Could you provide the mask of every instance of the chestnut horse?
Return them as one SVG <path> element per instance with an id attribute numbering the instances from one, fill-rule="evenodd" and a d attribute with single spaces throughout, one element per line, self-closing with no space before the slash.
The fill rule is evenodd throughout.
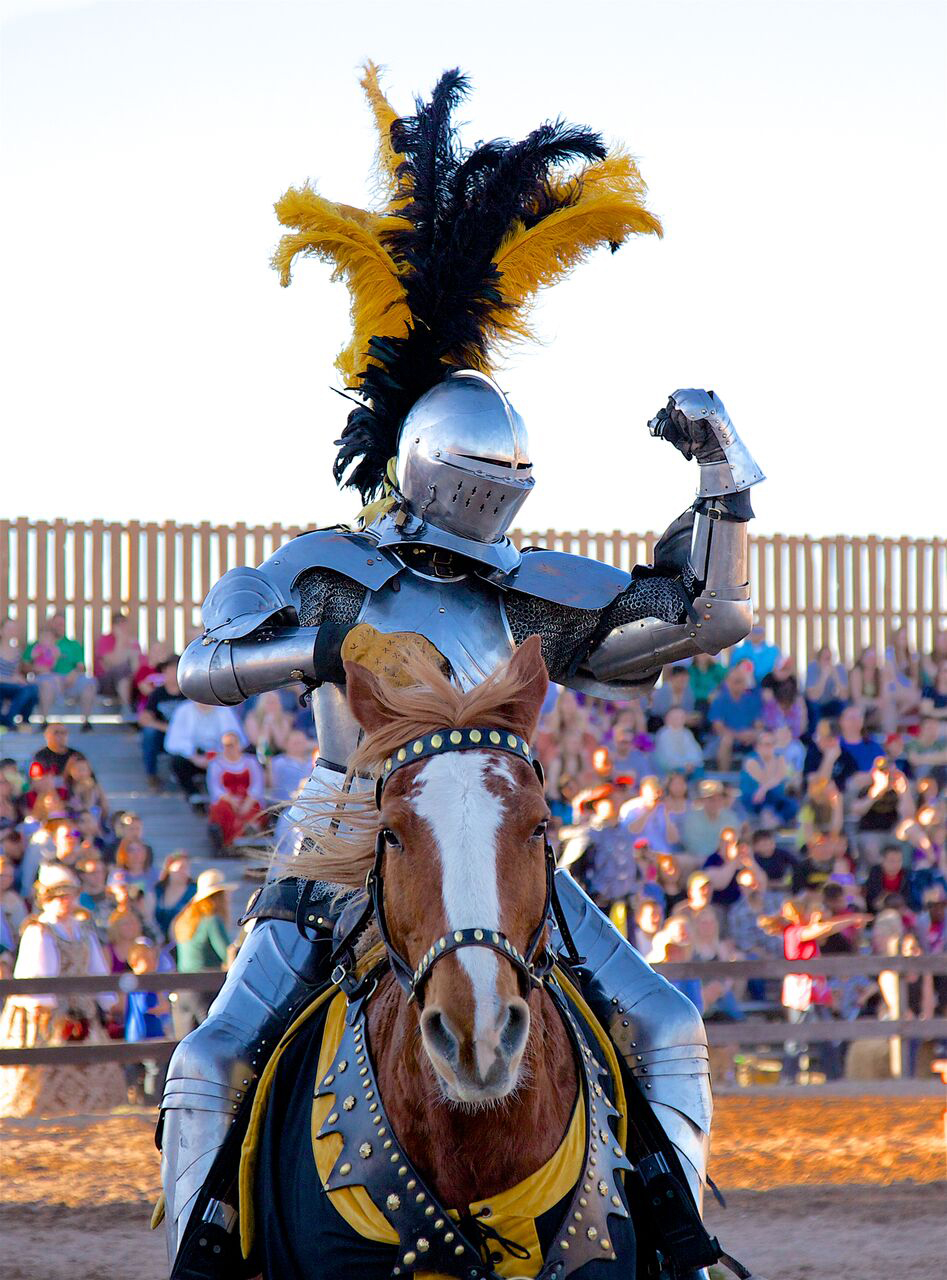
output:
<path id="1" fill-rule="evenodd" d="M 356 664 L 346 663 L 349 705 L 366 734 L 351 767 L 384 778 L 376 793 L 339 792 L 345 826 L 320 831 L 303 873 L 346 886 L 361 887 L 373 866 L 383 877 L 382 932 L 389 962 L 351 998 L 348 1024 L 356 1017 L 352 1053 L 360 1064 L 365 1088 L 372 1067 L 381 1105 L 358 1152 L 377 1156 L 384 1113 L 406 1162 L 439 1204 L 458 1214 L 499 1195 L 525 1182 L 560 1154 L 583 1098 L 591 1105 L 591 1150 L 597 1151 L 595 1126 L 616 1115 L 600 1085 L 583 1086 L 584 1061 L 593 1057 L 569 1030 L 570 1019 L 528 964 L 545 948 L 551 870 L 545 829 L 550 816 L 541 779 L 528 752 L 549 683 L 538 640 L 530 639 L 487 681 L 464 694 L 434 668 L 408 663 L 415 685 L 395 689 Z M 394 1257 L 390 1244 L 333 1269 L 329 1261 L 338 1242 L 338 1219 L 312 1219 L 311 1146 L 307 1107 L 331 1086 L 339 1100 L 325 1127 L 347 1123 L 337 1081 L 314 1070 L 315 1040 L 281 1066 L 272 1094 L 255 1194 L 260 1264 L 268 1280 L 357 1274 L 365 1277 L 412 1273 L 416 1250 Z M 607 1229 L 581 1226 L 603 1251 L 579 1270 L 574 1269 L 576 1227 L 570 1224 L 574 1252 L 542 1275 L 613 1276 L 616 1252 L 625 1277 L 635 1275 L 634 1237 L 617 1169 L 629 1167 L 609 1131 L 612 1164 Z M 483 1265 L 449 1272 L 466 1276 L 536 1276 L 545 1263 L 485 1226 L 478 1238 Z M 411 747 L 444 740 L 445 751 L 411 759 Z M 603 1175 L 581 1167 L 596 1156 L 579 1154 L 575 1180 Z M 478 746 L 451 750 L 465 729 Z M 272 1200 L 296 1200 L 274 1218 Z M 296 1095 L 295 1106 L 277 1101 L 288 1089 Z M 398 1191 L 386 1197 L 389 1209 L 402 1201 Z M 355 1160 L 353 1176 L 369 1171 Z M 300 1169 L 311 1181 L 300 1191 Z M 429 1206 L 430 1222 L 444 1228 Z M 343 1105 L 356 1108 L 356 1092 Z"/>

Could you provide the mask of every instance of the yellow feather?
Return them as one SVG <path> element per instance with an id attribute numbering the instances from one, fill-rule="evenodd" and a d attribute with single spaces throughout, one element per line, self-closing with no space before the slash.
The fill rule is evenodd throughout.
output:
<path id="1" fill-rule="evenodd" d="M 360 83 L 374 116 L 379 139 L 378 152 L 378 169 L 387 182 L 389 189 L 393 189 L 396 181 L 396 172 L 404 157 L 393 149 L 390 136 L 391 125 L 400 117 L 390 104 L 381 89 L 379 81 L 379 68 L 372 61 L 366 61 Z"/>
<path id="2" fill-rule="evenodd" d="M 317 257 L 333 265 L 333 279 L 345 281 L 351 296 L 352 337 L 335 362 L 338 369 L 349 382 L 366 366 L 369 338 L 404 336 L 410 317 L 396 265 L 379 238 L 382 231 L 397 224 L 397 219 L 330 202 L 320 196 L 308 185 L 289 189 L 274 206 L 280 223 L 297 230 L 282 237 L 272 259 L 283 286 L 290 284 L 292 263 L 299 254 Z"/>
<path id="3" fill-rule="evenodd" d="M 632 158 L 619 151 L 588 167 L 576 178 L 563 178 L 552 186 L 561 193 L 569 184 L 578 184 L 581 193 L 573 205 L 560 209 L 528 230 L 521 222 L 510 230 L 493 261 L 501 274 L 499 290 L 510 309 L 493 316 L 494 338 L 503 342 L 533 337 L 526 318 L 538 290 L 558 282 L 600 245 L 623 243 L 631 234 L 662 234 L 661 222 L 644 207 L 646 187 Z"/>

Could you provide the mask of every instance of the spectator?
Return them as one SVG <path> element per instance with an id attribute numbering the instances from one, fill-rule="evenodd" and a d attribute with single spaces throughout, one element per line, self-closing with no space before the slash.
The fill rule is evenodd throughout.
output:
<path id="1" fill-rule="evenodd" d="M 78 879 L 69 869 L 58 866 L 45 869 L 37 896 L 38 915 L 23 930 L 14 971 L 15 978 L 51 978 L 63 976 L 105 976 L 109 971 L 93 929 L 78 913 Z M 99 1062 L 89 1066 L 27 1065 L 0 1067 L 0 1117 L 104 1110 L 120 1104 L 126 1097 L 121 1072 L 115 1063 Z M 15 1049 L 60 1045 L 76 1040 L 92 1044 L 104 1042 L 95 1004 L 110 1009 L 116 1002 L 114 995 L 95 997 L 71 992 L 67 1002 L 50 994 L 12 995 L 5 1004 L 0 1021 L 0 1048 Z"/>
<path id="2" fill-rule="evenodd" d="M 63 781 L 70 794 L 71 805 L 75 809 L 90 812 L 101 822 L 108 820 L 109 806 L 104 790 L 99 783 L 87 758 L 77 752 L 70 755 L 66 761 L 63 771 Z"/>
<path id="3" fill-rule="evenodd" d="M 102 636 L 96 646 L 95 674 L 98 680 L 101 693 L 107 698 L 117 699 L 124 708 L 133 710 L 133 676 L 141 664 L 141 649 L 130 618 L 123 613 L 115 613 L 112 619 L 112 631 Z"/>
<path id="4" fill-rule="evenodd" d="M 894 682 L 890 672 L 886 670 L 884 664 L 879 663 L 874 648 L 868 647 L 862 651 L 852 669 L 849 679 L 850 702 L 862 712 L 865 724 L 873 729 L 891 733 L 896 726 L 897 714 Z"/>
<path id="5" fill-rule="evenodd" d="M 856 706 L 848 706 L 842 711 L 839 722 L 839 758 L 832 775 L 837 784 L 843 788 L 850 784 L 858 785 L 867 779 L 876 759 L 885 755 L 881 743 L 864 733 L 864 713 Z"/>
<path id="6" fill-rule="evenodd" d="M 757 686 L 774 670 L 781 656 L 778 646 L 774 644 L 767 644 L 765 638 L 765 629 L 762 624 L 756 624 L 752 629 L 748 638 L 732 651 L 730 659 L 730 671 L 748 661 L 752 668 L 754 682 Z"/>
<path id="7" fill-rule="evenodd" d="M 804 857 L 797 864 L 793 875 L 792 890 L 795 895 L 810 891 L 817 891 L 821 893 L 828 882 L 832 881 L 852 891 L 855 887 L 855 863 L 849 851 L 847 838 L 842 833 L 825 833 L 818 836 L 808 844 Z"/>
<path id="8" fill-rule="evenodd" d="M 714 891 L 710 878 L 706 871 L 700 870 L 689 874 L 687 881 L 687 893 L 686 900 L 674 908 L 675 913 L 684 913 L 692 917 L 698 915 L 705 910 L 714 910 L 711 904 Z"/>
<path id="9" fill-rule="evenodd" d="M 13 728 L 18 720 L 27 724 L 39 697 L 37 687 L 27 681 L 24 660 L 24 655 L 18 622 L 8 618 L 0 622 L 0 728 Z"/>
<path id="10" fill-rule="evenodd" d="M 171 656 L 171 646 L 166 642 L 156 642 L 151 645 L 146 655 L 142 655 L 132 677 L 132 705 L 136 715 L 140 714 L 152 692 L 163 684 L 162 669 Z"/>
<path id="11" fill-rule="evenodd" d="M 657 869 L 656 884 L 663 896 L 666 914 L 670 914 L 674 907 L 687 899 L 687 888 L 680 859 L 668 854 L 659 854 L 656 861 Z"/>
<path id="12" fill-rule="evenodd" d="M 905 866 L 901 848 L 893 843 L 883 847 L 880 864 L 870 867 L 865 884 L 865 897 L 868 910 L 872 912 L 880 912 L 888 895 L 897 893 L 907 901 L 911 898 L 910 874 Z"/>
<path id="13" fill-rule="evenodd" d="M 144 841 L 144 829 L 141 817 L 137 813 L 127 810 L 116 814 L 114 822 L 114 829 L 116 840 L 112 850 L 113 857 L 117 855 L 118 847 L 125 841 L 139 841 L 145 843 L 151 865 L 154 861 L 154 851 L 150 845 Z"/>
<path id="14" fill-rule="evenodd" d="M 701 717 L 701 723 L 705 724 L 709 704 L 726 674 L 726 668 L 711 655 L 701 652 L 694 656 L 689 669 L 689 681 L 694 700 L 694 708 Z"/>
<path id="15" fill-rule="evenodd" d="M 620 820 L 630 834 L 645 839 L 650 847 L 659 852 L 668 852 L 679 844 L 680 838 L 678 830 L 663 803 L 663 791 L 659 780 L 652 775 L 642 780 L 640 793 L 622 805 L 619 815 Z"/>
<path id="16" fill-rule="evenodd" d="M 155 918 L 160 937 L 168 942 L 172 941 L 170 931 L 172 921 L 194 897 L 197 886 L 190 873 L 190 859 L 184 851 L 179 850 L 166 858 L 155 888 Z"/>
<path id="17" fill-rule="evenodd" d="M 689 776 L 703 769 L 703 754 L 700 746 L 691 730 L 687 726 L 687 715 L 682 705 L 670 707 L 665 716 L 664 723 L 655 736 L 654 764 L 660 774 L 665 775 L 674 770 Z"/>
<path id="18" fill-rule="evenodd" d="M 737 874 L 736 880 L 739 888 L 739 896 L 729 911 L 727 926 L 729 935 L 737 949 L 749 958 L 782 958 L 782 939 L 763 929 L 759 922 L 760 917 L 777 916 L 786 897 L 780 890 L 769 887 L 766 874 L 758 867 L 743 867 Z"/>
<path id="19" fill-rule="evenodd" d="M 34 760 L 29 769 L 29 787 L 24 796 L 24 807 L 28 817 L 38 823 L 46 822 L 49 818 L 64 812 L 68 801 L 68 791 L 60 782 L 55 772 L 56 766 L 46 766 Z"/>
<path id="20" fill-rule="evenodd" d="M 205 784 L 205 775 L 211 761 L 218 750 L 223 733 L 235 733 L 243 746 L 246 740 L 236 715 L 230 707 L 212 707 L 184 700 L 174 709 L 165 738 L 165 750 L 168 755 L 172 770 L 186 796 L 193 798 L 196 791 Z"/>
<path id="21" fill-rule="evenodd" d="M 848 696 L 848 676 L 843 665 L 834 661 L 831 650 L 827 645 L 818 650 L 815 660 L 809 663 L 807 670 L 805 694 L 809 710 L 809 720 L 812 724 L 821 719 L 835 719 L 841 714 Z"/>
<path id="22" fill-rule="evenodd" d="M 713 890 L 712 901 L 714 906 L 727 911 L 740 897 L 740 887 L 736 879 L 738 872 L 743 869 L 758 871 L 748 847 L 740 842 L 733 828 L 726 828 L 722 831 L 718 848 L 706 859 L 703 868 Z"/>
<path id="23" fill-rule="evenodd" d="M 130 972 L 129 957 L 133 945 L 142 932 L 142 919 L 127 900 L 114 909 L 108 918 L 106 951 L 112 975 Z"/>
<path id="24" fill-rule="evenodd" d="M 12 866 L 14 873 L 13 884 L 19 894 L 25 898 L 28 886 L 24 886 L 22 874 L 22 866 L 25 850 L 25 840 L 22 831 L 9 828 L 0 832 L 0 855 Z"/>
<path id="25" fill-rule="evenodd" d="M 719 918 L 713 911 L 705 911 L 693 917 L 690 923 L 690 934 L 693 946 L 692 959 L 696 961 L 717 962 L 722 961 L 729 962 L 740 958 L 730 940 L 721 938 Z M 722 1016 L 730 1020 L 741 1020 L 744 1016 L 736 997 L 733 980 L 714 978 L 702 981 L 702 1001 L 705 1018 Z"/>
<path id="26" fill-rule="evenodd" d="M 807 731 L 808 715 L 805 703 L 799 692 L 797 680 L 790 657 L 779 661 L 773 671 L 762 679 L 761 688 L 763 703 L 763 725 L 771 731 L 786 729 L 792 739 L 799 741 Z"/>
<path id="27" fill-rule="evenodd" d="M 652 693 L 650 704 L 650 713 L 647 726 L 650 731 L 656 732 L 665 721 L 669 711 L 678 708 L 683 712 L 683 725 L 690 727 L 698 725 L 701 720 L 701 715 L 696 709 L 696 700 L 690 684 L 689 669 L 685 666 L 676 666 L 664 669 L 661 686 Z"/>
<path id="28" fill-rule="evenodd" d="M 221 738 L 221 750 L 210 763 L 207 773 L 207 783 L 211 806 L 209 812 L 211 838 L 219 848 L 228 849 L 248 833 L 259 833 L 264 827 L 265 782 L 262 768 L 254 757 L 244 754 L 240 737 L 235 732 L 227 732 Z"/>
<path id="29" fill-rule="evenodd" d="M 933 681 L 923 689 L 920 709 L 922 716 L 940 721 L 943 725 L 947 720 L 947 660 L 942 660 L 939 664 Z"/>
<path id="30" fill-rule="evenodd" d="M 79 877 L 81 889 L 79 900 L 80 906 L 87 912 L 100 940 L 107 940 L 109 918 L 112 912 L 114 901 L 106 886 L 106 871 L 104 863 L 101 858 L 86 856 L 77 861 L 75 869 Z"/>
<path id="31" fill-rule="evenodd" d="M 17 866 L 13 861 L 0 853 L 0 911 L 7 923 L 14 937 L 18 936 L 21 928 L 29 913 L 25 902 L 15 888 Z"/>
<path id="32" fill-rule="evenodd" d="M 167 1038 L 171 1017 L 171 1004 L 166 994 L 134 989 L 125 996 L 124 1037 L 129 1044 Z M 126 1074 L 130 1101 L 141 1104 L 158 1102 L 163 1086 L 163 1071 L 156 1059 L 146 1057 L 141 1062 L 130 1064 Z M 146 937 L 135 940 L 129 950 L 128 963 L 132 972 L 138 976 L 158 971 L 159 951 Z"/>
<path id="33" fill-rule="evenodd" d="M 669 821 L 679 834 L 677 842 L 674 847 L 675 852 L 683 852 L 683 846 L 680 834 L 683 829 L 684 820 L 692 808 L 689 797 L 689 788 L 687 776 L 683 772 L 672 770 L 668 775 L 665 784 L 663 805 Z"/>
<path id="34" fill-rule="evenodd" d="M 740 824 L 737 815 L 728 804 L 726 791 L 722 783 L 715 779 L 705 779 L 698 784 L 699 802 L 684 816 L 681 833 L 683 846 L 686 853 L 702 861 L 715 851 L 719 844 L 722 831 L 726 828 L 735 828 Z"/>
<path id="35" fill-rule="evenodd" d="M 664 925 L 664 913 L 659 903 L 651 895 L 643 895 L 634 901 L 634 928 L 631 942 L 642 955 L 647 956 L 653 948 L 655 937 Z"/>
<path id="36" fill-rule="evenodd" d="M 279 807 L 274 843 L 276 849 L 286 852 L 290 848 L 295 829 L 290 818 L 290 804 L 301 792 L 312 773 L 314 765 L 314 743 L 304 732 L 295 729 L 287 736 L 286 751 L 272 760 L 270 764 L 271 792 L 270 803 Z"/>
<path id="37" fill-rule="evenodd" d="M 45 746 L 39 749 L 34 756 L 34 761 L 48 770 L 52 769 L 56 777 L 63 778 L 67 764 L 74 756 L 86 760 L 84 754 L 69 745 L 68 729 L 62 723 L 53 723 L 46 726 L 44 733 Z"/>
<path id="38" fill-rule="evenodd" d="M 289 735 L 293 732 L 293 717 L 285 711 L 276 692 L 272 691 L 260 695 L 252 708 L 243 719 L 244 731 L 261 764 L 286 750 Z"/>
<path id="39" fill-rule="evenodd" d="M 224 968 L 229 961 L 231 947 L 230 924 L 230 892 L 239 886 L 225 881 L 222 872 L 213 868 L 199 873 L 195 894 L 172 923 L 171 930 L 177 949 L 177 968 L 182 973 Z M 173 1017 L 175 1036 L 180 1039 L 205 1019 L 212 999 L 207 993 L 195 991 L 178 991 L 173 1002 Z"/>
<path id="40" fill-rule="evenodd" d="M 160 792 L 161 786 L 158 770 L 159 756 L 165 749 L 166 736 L 174 712 L 186 701 L 177 680 L 177 655 L 172 655 L 159 664 L 156 674 L 161 678 L 154 683 L 138 715 L 138 722 L 141 729 L 141 746 L 147 781 L 151 790 Z"/>
<path id="41" fill-rule="evenodd" d="M 757 829 L 753 834 L 751 842 L 751 851 L 753 860 L 765 875 L 765 885 L 775 889 L 790 890 L 796 859 L 785 849 L 777 845 L 776 836 L 770 829 Z"/>
<path id="42" fill-rule="evenodd" d="M 754 751 L 745 758 L 740 777 L 741 800 L 745 808 L 754 816 L 768 818 L 773 825 L 778 822 L 784 825 L 791 823 L 798 811 L 798 803 L 788 790 L 790 772 L 786 759 L 775 754 L 775 740 L 772 732 L 765 730 L 759 734 Z"/>
<path id="43" fill-rule="evenodd" d="M 741 665 L 729 669 L 723 685 L 711 701 L 708 716 L 714 737 L 709 749 L 715 752 L 717 768 L 725 772 L 731 768 L 735 751 L 741 753 L 752 750 L 762 725 L 763 706 L 759 690 L 750 686 L 746 673 Z"/>
<path id="44" fill-rule="evenodd" d="M 692 938 L 693 920 L 682 909 L 668 919 L 664 928 L 655 936 L 653 949 L 646 958 L 653 964 L 670 963 L 688 963 L 693 957 L 693 943 Z M 679 979 L 671 979 L 671 984 L 689 998 L 699 1012 L 703 1013 L 703 998 L 701 981 L 697 978 Z"/>
<path id="45" fill-rule="evenodd" d="M 31 665 L 36 676 L 40 711 L 46 721 L 58 696 L 64 698 L 69 702 L 77 703 L 83 716 L 82 732 L 91 731 L 91 716 L 98 688 L 96 680 L 86 672 L 83 649 L 79 642 L 66 636 L 66 618 L 61 611 L 49 616 L 45 627 L 39 632 L 37 641 L 27 647 L 24 656 L 26 663 Z M 42 649 L 51 647 L 54 654 L 53 662 L 46 662 Z M 41 649 L 38 663 L 36 659 L 37 644 Z"/>
<path id="46" fill-rule="evenodd" d="M 906 778 L 900 771 L 892 767 L 885 757 L 881 756 L 874 763 L 867 784 L 859 788 L 851 803 L 851 812 L 857 820 L 858 841 L 861 853 L 870 860 L 876 860 L 882 845 L 892 836 L 899 823 L 911 815 L 911 796 Z"/>
<path id="47" fill-rule="evenodd" d="M 650 765 L 650 754 L 647 750 L 649 739 L 644 729 L 643 718 L 639 706 L 635 703 L 635 710 L 630 709 L 619 714 L 614 726 L 612 740 L 612 763 L 613 775 L 617 778 L 624 777 L 633 779 L 648 772 Z"/>
<path id="48" fill-rule="evenodd" d="M 917 735 L 908 742 L 905 748 L 906 758 L 914 778 L 933 777 L 941 788 L 947 785 L 947 721 L 939 720 L 931 715 L 921 720 Z"/>

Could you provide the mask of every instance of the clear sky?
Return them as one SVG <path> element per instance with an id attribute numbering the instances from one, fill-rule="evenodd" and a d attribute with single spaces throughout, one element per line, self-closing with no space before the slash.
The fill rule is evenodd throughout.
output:
<path id="1" fill-rule="evenodd" d="M 690 502 L 695 472 L 669 447 L 648 437 L 645 423 L 676 386 L 712 386 L 770 478 L 754 495 L 760 531 L 943 535 L 947 443 L 944 386 L 947 5 L 941 0 L 688 2 L 489 0 L 468 3 L 199 3 L 55 4 L 24 0 L 4 6 L 1 63 L 2 515 L 324 523 L 351 517 L 358 502 L 331 484 L 332 443 L 345 421 L 331 362 L 347 335 L 347 295 L 320 263 L 301 263 L 292 288 L 282 291 L 267 261 L 279 234 L 271 204 L 287 186 L 311 177 L 324 195 L 356 204 L 370 199 L 374 140 L 356 77 L 364 57 L 384 63 L 391 100 L 403 110 L 449 66 L 461 64 L 475 84 L 464 114 L 467 140 L 522 133 L 558 113 L 625 142 L 638 157 L 666 237 L 629 242 L 614 258 L 604 252 L 547 296 L 536 317 L 545 345 L 519 351 L 498 376 L 529 425 L 538 486 L 521 516 L 526 528 L 661 529 Z"/>

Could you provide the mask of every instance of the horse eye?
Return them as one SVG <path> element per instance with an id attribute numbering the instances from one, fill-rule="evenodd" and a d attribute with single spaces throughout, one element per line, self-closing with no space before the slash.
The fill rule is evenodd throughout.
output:
<path id="1" fill-rule="evenodd" d="M 382 833 L 383 839 L 386 846 L 394 848 L 401 848 L 401 843 L 396 833 L 389 828 L 385 828 Z"/>
<path id="2" fill-rule="evenodd" d="M 537 825 L 537 826 L 532 834 L 532 838 L 540 838 L 545 837 L 547 830 L 547 821 L 544 821 Z"/>

